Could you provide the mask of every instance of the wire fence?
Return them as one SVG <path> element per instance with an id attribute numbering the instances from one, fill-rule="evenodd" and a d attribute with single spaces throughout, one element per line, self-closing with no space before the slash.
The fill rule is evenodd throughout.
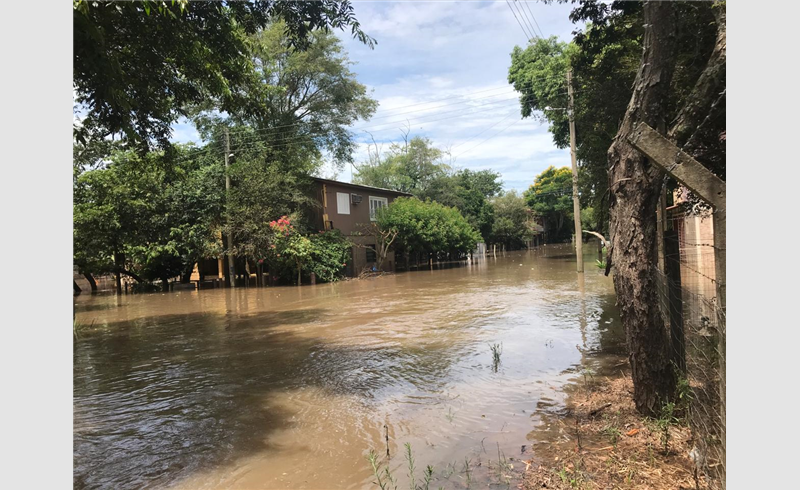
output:
<path id="1" fill-rule="evenodd" d="M 686 213 L 678 206 L 668 211 L 664 231 L 663 270 L 659 270 L 657 284 L 661 309 L 672 347 L 675 363 L 682 375 L 679 384 L 678 408 L 687 419 L 692 435 L 692 450 L 689 456 L 695 463 L 699 479 L 706 488 L 724 488 L 725 472 L 725 423 L 724 366 L 725 311 L 718 305 L 715 266 L 715 247 L 713 237 L 713 221 L 710 213 L 700 214 Z"/>

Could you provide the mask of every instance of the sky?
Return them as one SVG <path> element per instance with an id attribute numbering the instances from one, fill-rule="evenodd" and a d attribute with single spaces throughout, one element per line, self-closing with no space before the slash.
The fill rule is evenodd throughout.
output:
<path id="1" fill-rule="evenodd" d="M 355 13 L 363 30 L 377 40 L 374 50 L 351 38 L 349 32 L 337 32 L 354 64 L 351 69 L 379 103 L 379 108 L 370 121 L 359 121 L 351 127 L 359 144 L 353 158 L 357 165 L 365 161 L 372 136 L 384 152 L 394 142 L 402 141 L 402 128 L 410 124 L 411 136 L 428 136 L 436 147 L 450 152 L 455 167 L 474 170 L 493 169 L 501 174 L 505 189 L 523 191 L 531 185 L 535 176 L 549 166 L 570 166 L 569 149 L 556 149 L 546 124 L 534 118 L 521 119 L 517 94 L 506 80 L 513 46 L 526 46 L 528 24 L 546 37 L 556 35 L 563 41 L 569 41 L 576 27 L 568 20 L 571 4 L 545 4 L 535 1 L 526 2 L 509 0 L 514 6 L 513 13 L 507 1 L 354 1 Z M 353 168 L 349 165 L 339 170 L 329 163 L 321 171 L 323 176 L 346 182 L 351 182 Z M 176 124 L 174 135 L 176 142 L 199 141 L 199 136 L 190 124 Z"/>

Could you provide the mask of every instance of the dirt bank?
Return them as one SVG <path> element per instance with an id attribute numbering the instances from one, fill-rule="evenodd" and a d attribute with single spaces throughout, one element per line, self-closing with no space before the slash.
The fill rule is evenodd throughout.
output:
<path id="1" fill-rule="evenodd" d="M 547 419 L 531 436 L 537 441 L 532 448 L 534 456 L 526 462 L 526 468 L 519 489 L 528 490 L 545 488 L 552 489 L 702 489 L 711 488 L 701 475 L 695 481 L 693 460 L 689 456 L 693 445 L 689 428 L 679 421 L 668 424 L 643 417 L 636 412 L 631 395 L 634 388 L 625 363 L 620 363 L 612 375 L 587 377 L 571 387 L 566 410 Z M 665 433 L 668 437 L 666 448 L 664 442 Z"/>

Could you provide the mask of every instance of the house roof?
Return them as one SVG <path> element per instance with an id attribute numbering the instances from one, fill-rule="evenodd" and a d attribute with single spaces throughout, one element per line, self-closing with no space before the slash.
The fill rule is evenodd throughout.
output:
<path id="1" fill-rule="evenodd" d="M 395 194 L 405 196 L 412 196 L 412 194 L 405 192 L 389 189 L 382 188 L 378 187 L 355 184 L 327 179 L 317 177 L 313 177 L 313 180 L 323 183 L 327 183 L 350 187 L 358 189 L 369 190 L 373 190 Z"/>

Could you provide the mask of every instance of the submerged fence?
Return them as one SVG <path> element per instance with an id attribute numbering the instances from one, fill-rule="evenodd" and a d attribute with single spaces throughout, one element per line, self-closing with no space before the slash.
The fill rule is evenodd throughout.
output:
<path id="1" fill-rule="evenodd" d="M 687 212 L 680 205 L 666 211 L 663 233 L 663 264 L 657 274 L 661 310 L 669 336 L 676 366 L 680 372 L 678 408 L 682 410 L 691 430 L 693 447 L 690 456 L 707 488 L 724 488 L 725 474 L 725 408 L 724 363 L 725 311 L 718 304 L 713 221 L 711 211 L 699 214 Z"/>

